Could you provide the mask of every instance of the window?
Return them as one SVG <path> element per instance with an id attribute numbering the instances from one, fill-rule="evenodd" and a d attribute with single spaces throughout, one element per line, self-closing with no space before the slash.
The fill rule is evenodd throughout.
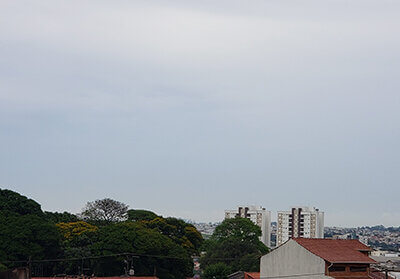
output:
<path id="1" fill-rule="evenodd" d="M 329 272 L 344 272 L 346 268 L 344 267 L 346 266 L 332 266 L 329 268 Z"/>
<path id="2" fill-rule="evenodd" d="M 367 267 L 363 266 L 352 266 L 351 268 L 350 266 L 350 271 L 353 272 L 365 272 L 367 271 Z"/>

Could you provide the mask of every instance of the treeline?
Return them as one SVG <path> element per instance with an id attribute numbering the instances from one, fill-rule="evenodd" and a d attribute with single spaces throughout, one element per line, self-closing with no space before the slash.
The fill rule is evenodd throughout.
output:
<path id="1" fill-rule="evenodd" d="M 67 212 L 61 213 L 43 212 L 40 205 L 35 201 L 10 190 L 0 189 L 0 270 L 30 265 L 33 276 L 50 276 L 62 274 L 75 275 L 80 274 L 102 276 L 112 276 L 128 274 L 134 270 L 135 275 L 156 275 L 162 279 L 183 278 L 192 275 L 192 255 L 199 255 L 204 239 L 194 226 L 176 218 L 165 218 L 149 211 L 128 209 L 127 205 L 110 199 L 106 199 L 89 202 L 79 216 Z"/>
<path id="2" fill-rule="evenodd" d="M 225 220 L 216 228 L 214 233 L 206 242 L 194 226 L 176 218 L 164 218 L 151 211 L 129 209 L 127 205 L 108 198 L 87 203 L 81 213 L 77 215 L 66 212 L 43 212 L 40 205 L 35 201 L 10 190 L 0 190 L 0 270 L 24 266 L 31 266 L 32 276 L 77 275 L 114 276 L 134 274 L 138 276 L 155 275 L 162 279 L 191 277 L 193 273 L 192 255 L 201 255 L 200 259 L 202 270 L 201 277 L 207 279 L 226 279 L 229 274 L 238 271 L 259 271 L 260 257 L 268 252 L 268 248 L 259 240 L 262 230 L 248 219 L 238 218 Z"/>

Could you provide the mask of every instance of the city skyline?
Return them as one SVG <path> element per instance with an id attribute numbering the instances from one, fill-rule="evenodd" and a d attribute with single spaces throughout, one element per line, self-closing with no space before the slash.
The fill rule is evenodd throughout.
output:
<path id="1" fill-rule="evenodd" d="M 87 202 L 107 197 L 124 202 L 132 207 L 149 209 L 165 216 L 173 216 L 200 221 L 223 221 L 224 210 L 242 204 L 258 204 L 274 211 L 285 210 L 294 205 L 311 205 L 325 211 L 325 225 L 342 227 L 372 225 L 399 226 L 400 214 L 400 145 L 400 36 L 399 1 L 385 0 L 310 0 L 305 4 L 294 0 L 248 1 L 238 0 L 104 1 L 2 0 L 0 6 L 0 187 L 14 190 L 40 202 L 45 210 L 79 212 Z"/>

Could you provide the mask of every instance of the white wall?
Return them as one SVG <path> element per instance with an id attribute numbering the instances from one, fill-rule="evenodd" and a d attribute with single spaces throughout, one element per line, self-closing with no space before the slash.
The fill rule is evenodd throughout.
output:
<path id="1" fill-rule="evenodd" d="M 260 267 L 260 278 L 263 279 L 284 277 L 285 279 L 318 278 L 332 278 L 325 275 L 325 261 L 307 250 L 293 240 L 289 240 L 284 244 L 269 253 L 261 258 Z M 299 275 L 304 275 L 300 277 Z"/>
<path id="2" fill-rule="evenodd" d="M 271 212 L 269 211 L 264 211 L 263 214 L 262 225 L 261 230 L 262 228 L 262 233 L 261 240 L 267 247 L 271 247 L 271 242 L 270 244 L 271 236 Z"/>

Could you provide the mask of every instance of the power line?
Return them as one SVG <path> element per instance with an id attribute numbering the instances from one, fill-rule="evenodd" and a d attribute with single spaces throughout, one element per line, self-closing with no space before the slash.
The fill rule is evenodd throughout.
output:
<path id="1" fill-rule="evenodd" d="M 62 258 L 52 259 L 34 260 L 30 260 L 31 263 L 55 262 L 70 261 L 76 261 L 90 259 L 96 259 L 113 257 L 122 256 L 127 256 L 148 257 L 160 258 L 175 259 L 184 260 L 187 258 L 170 256 L 158 255 L 145 254 L 127 253 L 116 253 L 118 254 L 113 254 L 97 256 L 80 257 L 74 258 Z M 28 260 L 20 260 L 16 261 L 1 261 L 4 263 L 26 263 L 30 261 Z"/>
<path id="2" fill-rule="evenodd" d="M 171 259 L 186 260 L 186 258 L 173 256 L 161 255 L 148 254 L 126 253 L 117 253 L 115 254 L 104 255 L 96 256 L 79 257 L 71 258 L 59 258 L 51 259 L 35 260 L 31 260 L 1 261 L 4 263 L 27 263 L 29 262 L 34 263 L 53 262 L 72 261 L 76 261 L 90 259 L 97 259 L 113 257 L 122 256 L 128 256 L 147 257 L 160 258 Z M 213 258 L 209 259 L 212 261 L 219 260 L 232 260 L 239 259 L 236 257 L 222 257 L 218 258 Z M 258 259 L 262 256 L 257 256 Z"/>

